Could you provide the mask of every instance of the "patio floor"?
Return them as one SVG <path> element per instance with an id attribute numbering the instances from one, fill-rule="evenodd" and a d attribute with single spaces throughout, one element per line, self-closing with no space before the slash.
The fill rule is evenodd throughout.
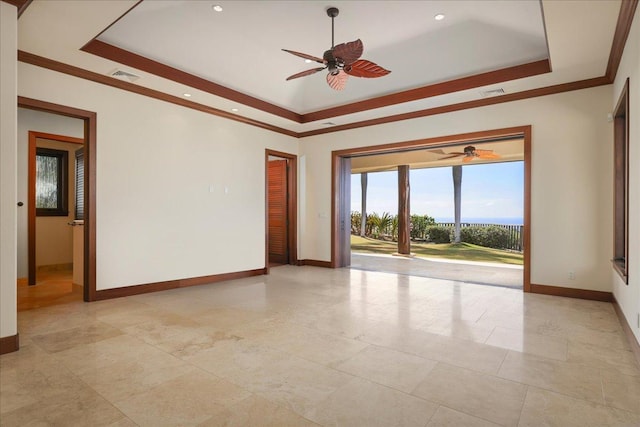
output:
<path id="1" fill-rule="evenodd" d="M 440 259 L 432 258 L 428 259 L 416 257 L 410 258 L 381 254 L 368 254 L 351 252 L 351 268 L 360 270 L 375 271 L 414 276 L 433 278 L 504 287 L 522 289 L 523 277 L 523 267 L 514 265 Z"/>

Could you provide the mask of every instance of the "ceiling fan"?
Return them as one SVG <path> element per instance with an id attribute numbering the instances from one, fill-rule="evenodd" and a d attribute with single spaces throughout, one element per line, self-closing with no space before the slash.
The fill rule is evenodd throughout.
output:
<path id="1" fill-rule="evenodd" d="M 454 152 L 446 153 L 442 150 L 432 150 L 432 152 L 439 154 L 447 155 L 437 160 L 443 160 L 458 157 L 463 157 L 462 162 L 467 164 L 476 158 L 483 159 L 498 159 L 502 157 L 492 151 L 494 150 L 483 150 L 477 149 L 473 146 L 468 146 L 463 149 L 463 152 Z"/>
<path id="2" fill-rule="evenodd" d="M 351 42 L 334 45 L 334 18 L 339 15 L 339 10 L 334 7 L 329 7 L 326 12 L 332 21 L 332 46 L 330 50 L 325 51 L 322 58 L 286 49 L 281 49 L 284 51 L 307 60 L 316 62 L 325 66 L 300 72 L 290 76 L 286 80 L 290 80 L 314 74 L 327 69 L 328 73 L 326 79 L 329 86 L 335 90 L 340 90 L 344 89 L 348 76 L 371 78 L 383 77 L 391 72 L 368 60 L 359 59 L 363 52 L 363 42 L 359 39 Z"/>

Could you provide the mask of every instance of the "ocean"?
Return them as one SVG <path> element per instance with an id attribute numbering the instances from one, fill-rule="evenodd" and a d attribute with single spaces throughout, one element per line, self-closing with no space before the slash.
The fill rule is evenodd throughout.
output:
<path id="1" fill-rule="evenodd" d="M 462 217 L 461 222 L 464 223 L 494 224 L 501 225 L 523 225 L 523 218 L 516 217 L 514 218 L 470 218 Z M 454 222 L 454 218 L 440 217 L 435 217 L 436 223 L 450 223 Z"/>

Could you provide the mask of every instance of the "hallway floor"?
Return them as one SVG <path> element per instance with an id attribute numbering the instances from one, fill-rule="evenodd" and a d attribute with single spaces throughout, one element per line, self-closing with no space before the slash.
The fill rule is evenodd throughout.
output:
<path id="1" fill-rule="evenodd" d="M 640 426 L 640 372 L 611 304 L 533 294 L 507 288 L 359 270 L 285 266 L 273 268 L 270 275 L 91 303 L 73 302 L 18 313 L 21 350 L 0 357 L 0 425 L 155 426 L 539 426 Z"/>
<path id="2" fill-rule="evenodd" d="M 74 273 L 70 270 L 58 270 L 54 271 L 42 271 L 37 273 L 36 286 L 29 286 L 26 278 L 18 279 L 17 300 L 17 310 L 22 311 L 79 301 L 83 301 L 83 290 L 81 286 L 73 284 L 72 279 Z"/>

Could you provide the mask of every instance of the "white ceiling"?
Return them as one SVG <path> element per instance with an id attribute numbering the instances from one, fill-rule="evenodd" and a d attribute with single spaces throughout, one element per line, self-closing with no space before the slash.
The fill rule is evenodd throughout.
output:
<path id="1" fill-rule="evenodd" d="M 328 121 L 338 125 L 479 99 L 481 90 L 502 88 L 509 93 L 602 76 L 606 69 L 621 0 L 540 1 L 536 0 L 504 1 L 208 1 L 145 0 L 136 6 L 136 0 L 34 0 L 19 20 L 19 49 L 104 75 L 116 68 L 142 76 L 134 84 L 182 97 L 186 91 L 192 94 L 190 100 L 226 111 L 237 108 L 237 114 L 295 132 L 325 128 Z M 549 58 L 553 72 L 505 82 L 302 124 L 85 52 L 79 49 L 98 35 L 100 40 L 209 80 L 213 82 L 301 114 L 462 77 Z M 344 91 L 338 92 L 328 88 L 322 73 L 287 82 L 285 77 L 314 66 L 280 50 L 285 48 L 319 56 L 331 45 L 331 21 L 324 10 L 334 5 L 341 10 L 335 21 L 336 44 L 361 38 L 365 47 L 363 57 L 391 70 L 391 75 L 376 79 L 350 78 Z M 214 4 L 222 5 L 224 12 L 216 13 L 211 9 Z M 444 21 L 433 20 L 435 13 L 445 13 Z"/>

